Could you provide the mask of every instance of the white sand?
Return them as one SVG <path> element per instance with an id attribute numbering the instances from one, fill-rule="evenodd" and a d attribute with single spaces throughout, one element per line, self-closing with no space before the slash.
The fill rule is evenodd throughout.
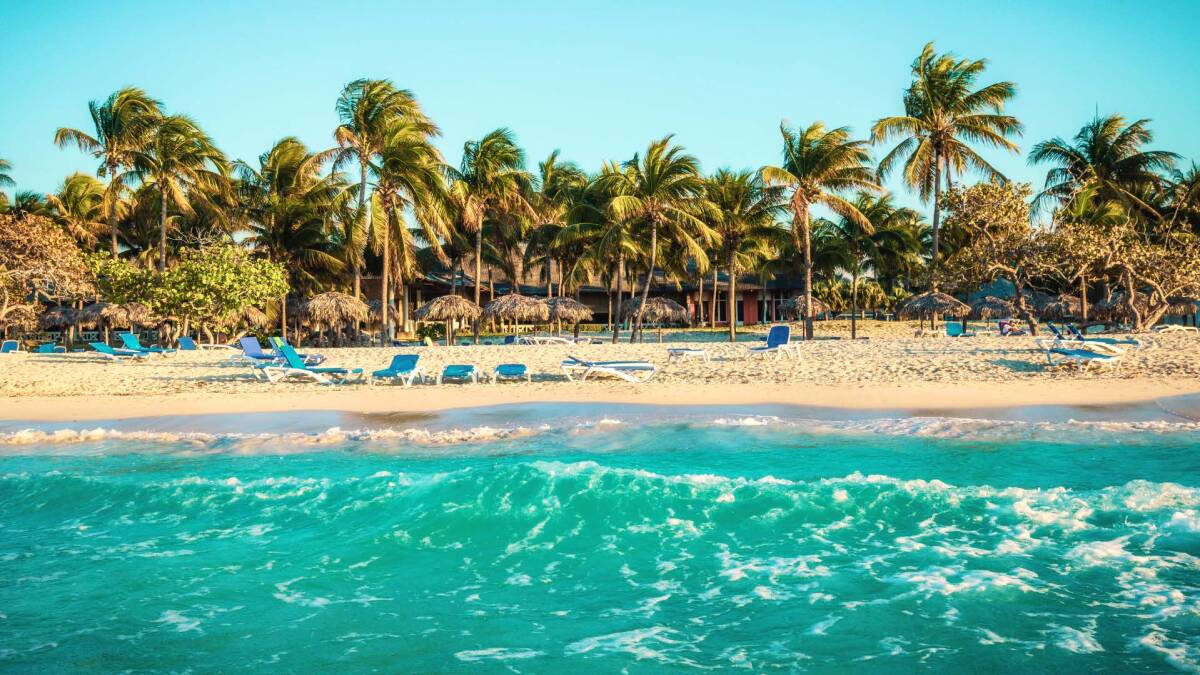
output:
<path id="1" fill-rule="evenodd" d="M 108 363 L 83 354 L 0 356 L 0 419 L 99 419 L 170 414 L 309 409 L 351 410 L 364 412 L 422 410 L 534 401 L 620 402 L 697 404 L 782 403 L 858 408 L 948 409 L 1041 404 L 1091 404 L 1129 402 L 1200 391 L 1200 337 L 1185 333 L 1141 336 L 1148 348 L 1128 354 L 1116 370 L 1079 372 L 1072 367 L 1050 369 L 1032 337 L 981 337 L 958 339 L 879 337 L 880 332 L 907 333 L 903 325 L 868 325 L 864 331 L 874 339 L 853 341 L 845 339 L 818 340 L 798 345 L 799 358 L 747 358 L 747 343 L 708 343 L 711 362 L 691 360 L 668 364 L 665 343 L 571 346 L 511 346 L 321 349 L 329 365 L 375 370 L 385 367 L 394 353 L 419 352 L 422 366 L 431 374 L 447 363 L 474 363 L 485 373 L 500 363 L 525 362 L 534 374 L 534 383 L 402 387 L 360 384 L 329 386 L 306 383 L 271 384 L 253 379 L 247 367 L 226 364 L 230 351 L 190 352 L 133 363 Z M 657 378 L 644 386 L 606 379 L 573 384 L 564 379 L 558 365 L 567 354 L 594 360 L 647 359 L 661 367 Z"/>

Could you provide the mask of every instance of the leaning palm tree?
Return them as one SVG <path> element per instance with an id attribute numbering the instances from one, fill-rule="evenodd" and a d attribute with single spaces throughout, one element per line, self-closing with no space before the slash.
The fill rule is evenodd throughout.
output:
<path id="1" fill-rule="evenodd" d="M 837 194 L 847 190 L 882 191 L 870 167 L 866 141 L 851 140 L 849 130 L 844 127 L 827 130 L 821 122 L 815 122 L 809 126 L 792 130 L 782 123 L 780 128 L 784 143 L 782 165 L 763 167 L 761 173 L 766 184 L 780 186 L 789 191 L 788 205 L 792 215 L 792 237 L 795 248 L 803 251 L 804 265 L 805 307 L 812 308 L 812 281 L 813 263 L 810 206 L 822 204 L 837 214 L 863 224 L 867 220 L 853 204 Z M 805 339 L 811 339 L 813 334 L 813 318 L 811 312 L 805 318 Z"/>
<path id="2" fill-rule="evenodd" d="M 121 198 L 124 188 L 121 172 L 133 168 L 135 153 L 140 151 L 162 116 L 161 103 L 137 88 L 127 87 L 112 94 L 102 103 L 94 101 L 88 103 L 94 129 L 93 135 L 71 128 L 58 128 L 53 141 L 61 148 L 71 143 L 102 162 L 97 175 L 109 178 L 103 208 L 111 245 L 111 253 L 114 258 L 118 256 L 118 223 Z"/>
<path id="3" fill-rule="evenodd" d="M 705 182 L 699 170 L 699 162 L 694 156 L 684 153 L 684 147 L 672 144 L 672 135 L 650 143 L 644 155 L 636 155 L 622 165 L 624 171 L 609 174 L 607 179 L 615 182 L 615 196 L 609 201 L 608 209 L 613 219 L 630 221 L 647 235 L 649 241 L 645 283 L 642 288 L 642 301 L 634 318 L 630 342 L 640 333 L 645 309 L 655 274 L 660 234 L 681 245 L 690 257 L 707 260 L 705 245 L 716 239 L 716 235 L 702 217 L 711 210 L 704 198 Z"/>
<path id="4" fill-rule="evenodd" d="M 10 187 L 15 185 L 15 181 L 9 175 L 12 170 L 12 164 L 8 161 L 0 158 L 0 187 Z"/>
<path id="5" fill-rule="evenodd" d="M 158 264 L 160 271 L 166 269 L 168 216 L 172 206 L 185 216 L 194 213 L 193 200 L 207 199 L 209 194 L 223 191 L 227 182 L 228 163 L 211 139 L 188 117 L 183 115 L 171 115 L 160 119 L 150 132 L 143 146 L 134 152 L 132 176 L 155 187 L 159 201 L 159 249 Z"/>
<path id="6" fill-rule="evenodd" d="M 96 245 L 100 234 L 106 230 L 105 215 L 105 186 L 94 177 L 81 173 L 75 173 L 64 181 L 57 194 L 47 195 L 47 202 L 56 212 L 55 219 L 71 237 L 89 250 Z"/>
<path id="7" fill-rule="evenodd" d="M 345 223 L 347 262 L 353 271 L 354 296 L 361 296 L 361 276 L 366 244 L 371 228 L 372 209 L 368 208 L 367 192 L 370 169 L 379 152 L 388 128 L 395 120 L 403 120 L 422 129 L 429 135 L 438 135 L 438 129 L 425 115 L 412 92 L 397 88 L 389 80 L 359 79 L 346 84 L 335 104 L 340 123 L 333 133 L 339 148 L 334 167 L 339 167 L 348 162 L 358 162 L 360 174 L 357 217 L 353 221 Z"/>
<path id="8" fill-rule="evenodd" d="M 462 159 L 459 168 L 446 167 L 451 182 L 450 191 L 455 207 L 457 226 L 475 237 L 474 271 L 474 299 L 476 306 L 480 304 L 481 294 L 483 251 L 483 233 L 485 222 L 513 216 L 531 216 L 534 210 L 528 200 L 532 178 L 525 168 L 524 151 L 517 145 L 514 134 L 509 129 L 501 128 L 491 132 L 478 141 L 469 141 L 464 144 Z M 474 328 L 475 343 L 479 338 L 479 325 L 477 321 Z"/>
<path id="9" fill-rule="evenodd" d="M 445 206 L 446 198 L 442 156 L 432 144 L 430 134 L 424 126 L 401 119 L 393 121 L 382 137 L 377 161 L 371 169 L 378 178 L 375 193 L 385 214 L 385 225 L 374 229 L 381 234 L 376 239 L 378 252 L 382 254 L 381 317 L 388 345 L 392 337 L 392 323 L 388 320 L 391 280 L 394 268 L 396 277 L 406 286 L 415 280 L 420 269 L 417 261 L 418 237 L 406 224 L 406 213 L 411 212 L 417 221 L 420 237 L 443 261 L 447 262 L 439 242 L 450 237 L 449 222 Z"/>
<path id="10" fill-rule="evenodd" d="M 1175 153 L 1142 149 L 1154 139 L 1146 118 L 1127 124 L 1120 114 L 1105 117 L 1097 117 L 1080 129 L 1071 142 L 1056 138 L 1036 144 L 1028 157 L 1032 164 L 1050 164 L 1043 190 L 1035 197 L 1034 206 L 1043 208 L 1050 204 L 1064 202 L 1087 185 L 1094 183 L 1098 187 L 1097 197 L 1102 201 L 1118 201 L 1133 211 L 1145 214 L 1157 214 L 1154 208 L 1140 196 L 1148 186 L 1159 186 L 1163 182 L 1159 172 L 1171 169 L 1178 157 Z"/>
<path id="11" fill-rule="evenodd" d="M 762 260 L 773 255 L 786 233 L 776 226 L 776 217 L 784 207 L 782 189 L 764 185 L 760 176 L 750 171 L 733 172 L 722 168 L 706 182 L 707 199 L 713 206 L 713 228 L 720 237 L 713 250 L 715 257 L 726 266 L 729 288 L 728 296 L 729 334 L 730 343 L 736 341 L 736 301 L 738 272 L 755 269 Z"/>
<path id="12" fill-rule="evenodd" d="M 904 183 L 917 190 L 922 200 L 932 198 L 933 203 L 931 276 L 936 287 L 939 255 L 940 201 L 943 177 L 948 187 L 954 175 L 973 169 L 989 180 L 1004 181 L 1004 176 L 971 148 L 970 144 L 980 144 L 1017 153 L 1020 149 L 1008 138 L 1022 134 L 1022 125 L 1015 117 L 1002 114 L 1005 106 L 1017 93 L 1013 82 L 1003 81 L 976 88 L 976 82 L 986 69 L 987 60 L 959 59 L 949 54 L 938 54 L 930 41 L 912 65 L 913 82 L 904 94 L 904 114 L 875 121 L 871 134 L 873 142 L 902 139 L 879 163 L 878 171 L 881 181 L 902 161 Z"/>
<path id="13" fill-rule="evenodd" d="M 852 201 L 855 207 L 865 218 L 861 221 L 843 216 L 827 223 L 823 233 L 844 252 L 844 263 L 840 266 L 851 274 L 850 294 L 851 304 L 851 339 L 857 339 L 857 317 L 859 306 L 860 277 L 865 272 L 876 270 L 895 256 L 895 251 L 905 250 L 909 244 L 909 237 L 904 225 L 918 217 L 911 209 L 895 208 L 890 195 L 876 196 L 866 192 L 859 192 Z"/>

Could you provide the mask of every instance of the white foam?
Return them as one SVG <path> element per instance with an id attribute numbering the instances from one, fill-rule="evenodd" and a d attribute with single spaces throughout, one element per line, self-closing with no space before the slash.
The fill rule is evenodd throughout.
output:
<path id="1" fill-rule="evenodd" d="M 468 662 L 475 662 L 489 660 L 526 660 L 545 655 L 544 652 L 530 649 L 518 648 L 493 647 L 483 649 L 458 651 L 454 656 L 461 661 Z"/>

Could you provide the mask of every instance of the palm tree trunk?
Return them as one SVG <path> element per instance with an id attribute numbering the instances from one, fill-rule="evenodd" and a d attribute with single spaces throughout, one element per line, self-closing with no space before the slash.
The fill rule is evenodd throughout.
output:
<path id="1" fill-rule="evenodd" d="M 703 274 L 698 274 L 698 280 L 697 311 L 696 322 L 698 326 L 703 326 L 704 322 L 704 314 L 703 310 L 704 304 L 703 298 L 704 282 L 704 278 Z"/>
<path id="2" fill-rule="evenodd" d="M 165 186 L 160 182 L 160 234 L 159 257 L 159 268 L 160 272 L 165 272 L 166 262 L 167 213 L 167 195 Z"/>
<path id="3" fill-rule="evenodd" d="M 281 336 L 286 340 L 288 336 L 287 333 L 287 319 L 286 302 L 287 294 L 285 293 L 280 299 L 280 324 Z"/>
<path id="4" fill-rule="evenodd" d="M 735 268 L 735 252 L 731 251 L 729 255 L 728 265 L 729 287 L 728 309 L 730 317 L 728 334 L 729 333 L 729 342 L 736 342 L 736 322 L 735 318 L 736 306 L 736 284 L 737 280 Z"/>
<path id="5" fill-rule="evenodd" d="M 631 332 L 630 342 L 632 343 L 635 334 L 641 338 L 642 324 L 643 315 L 648 299 L 649 292 L 653 281 L 653 275 L 656 263 L 657 245 L 657 221 L 652 221 L 651 231 L 649 264 L 647 272 L 646 282 L 642 294 L 642 301 L 638 308 L 636 319 L 636 329 Z"/>
<path id="6" fill-rule="evenodd" d="M 1084 325 L 1088 322 L 1087 282 L 1086 274 L 1080 274 L 1080 287 L 1081 315 L 1080 319 Z"/>
<path id="7" fill-rule="evenodd" d="M 359 209 L 360 217 L 364 219 L 363 236 L 367 236 L 370 230 L 371 222 L 371 210 L 366 207 L 366 199 L 368 176 L 368 160 L 360 156 L 360 182 Z M 361 270 L 357 260 L 357 251 L 351 251 L 355 261 L 353 265 L 353 286 L 355 299 L 361 299 Z M 351 238 L 352 245 L 357 247 L 357 242 Z"/>
<path id="8" fill-rule="evenodd" d="M 933 291 L 938 290 L 938 274 L 940 239 L 940 206 L 941 184 L 941 161 L 940 150 L 935 148 L 934 166 L 935 170 L 934 183 L 934 201 L 932 231 L 932 249 L 930 275 L 930 286 Z"/>
<path id="9" fill-rule="evenodd" d="M 475 278 L 474 301 L 476 305 L 480 305 L 481 299 L 481 277 L 482 239 L 482 222 L 476 231 L 475 236 L 475 261 L 474 274 Z M 480 320 L 476 319 L 473 326 L 474 336 L 474 343 L 478 345 L 480 334 Z"/>
<path id="10" fill-rule="evenodd" d="M 805 341 L 813 339 L 813 311 L 812 288 L 812 259 L 810 222 L 807 204 L 801 214 L 801 227 L 803 236 L 804 262 L 805 313 L 804 322 Z"/>
<path id="11" fill-rule="evenodd" d="M 383 252 L 380 299 L 381 303 L 381 314 L 383 341 L 384 346 L 390 346 L 393 335 L 389 318 L 390 282 L 390 233 L 393 223 L 394 211 L 389 209 L 383 236 Z"/>
<path id="12" fill-rule="evenodd" d="M 115 204 L 109 203 L 106 210 L 106 220 L 111 239 L 111 252 L 113 260 L 118 257 L 118 239 L 116 218 L 115 211 Z M 110 179 L 109 188 L 110 193 L 114 189 L 116 174 L 116 166 L 112 163 L 108 163 L 108 174 Z M 114 195 L 108 195 L 111 199 Z"/>
<path id="13" fill-rule="evenodd" d="M 856 327 L 857 322 L 858 306 L 857 284 L 858 276 L 857 261 L 855 261 L 855 266 L 852 272 L 852 287 L 851 291 L 852 297 L 851 332 L 852 340 L 857 338 Z"/>
<path id="14" fill-rule="evenodd" d="M 616 276 L 616 310 L 612 317 L 612 343 L 615 344 L 618 342 L 621 323 L 621 317 L 623 286 L 623 273 L 625 265 L 625 259 L 623 251 L 618 254 L 618 258 Z"/>

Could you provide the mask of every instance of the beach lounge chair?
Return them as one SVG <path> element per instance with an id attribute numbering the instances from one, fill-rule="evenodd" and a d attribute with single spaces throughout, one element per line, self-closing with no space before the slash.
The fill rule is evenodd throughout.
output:
<path id="1" fill-rule="evenodd" d="M 4 340 L 0 345 L 0 354 L 6 354 L 17 353 L 21 351 L 19 342 L 15 340 Z"/>
<path id="2" fill-rule="evenodd" d="M 701 348 L 675 347 L 667 348 L 668 356 L 668 362 L 672 363 L 678 360 L 682 360 L 694 358 L 698 358 L 706 362 L 710 361 L 710 356 L 706 350 Z"/>
<path id="3" fill-rule="evenodd" d="M 643 361 L 611 361 L 595 362 L 587 361 L 569 355 L 561 364 L 562 371 L 569 381 L 574 381 L 577 375 L 579 381 L 584 381 L 592 374 L 610 375 L 634 383 L 644 383 L 653 378 L 657 371 L 656 365 Z"/>
<path id="4" fill-rule="evenodd" d="M 121 332 L 118 336 L 127 350 L 160 355 L 167 355 L 175 353 L 177 350 L 168 348 L 152 347 L 146 347 L 141 345 L 137 336 L 128 332 Z"/>
<path id="5" fill-rule="evenodd" d="M 180 351 L 195 351 L 221 349 L 232 350 L 237 348 L 230 345 L 209 343 L 197 343 L 191 336 L 179 336 L 178 341 Z"/>
<path id="6" fill-rule="evenodd" d="M 1014 322 L 1007 320 L 1000 320 L 997 324 L 999 331 L 999 335 L 1004 336 L 1023 336 L 1028 334 L 1025 330 L 1016 325 Z"/>
<path id="7" fill-rule="evenodd" d="M 973 337 L 976 335 L 974 332 L 965 330 L 961 322 L 947 322 L 945 325 L 947 337 Z"/>
<path id="8" fill-rule="evenodd" d="M 517 343 L 517 339 L 515 335 L 506 335 L 503 341 L 503 345 L 513 345 Z"/>
<path id="9" fill-rule="evenodd" d="M 1100 353 L 1089 348 L 1064 346 L 1060 340 L 1037 340 L 1038 344 L 1044 349 L 1048 364 L 1052 366 L 1058 366 L 1073 362 L 1081 371 L 1094 365 L 1102 367 L 1107 366 L 1115 367 L 1124 356 L 1120 353 Z"/>
<path id="10" fill-rule="evenodd" d="M 131 360 L 142 360 L 150 357 L 151 353 L 115 348 L 103 342 L 90 342 L 89 346 L 102 357 L 110 361 Z"/>
<path id="11" fill-rule="evenodd" d="M 1133 347 L 1134 351 L 1140 349 L 1143 345 L 1141 341 L 1133 337 L 1125 338 L 1097 337 L 1084 335 L 1076 325 L 1068 324 L 1066 328 L 1074 340 L 1085 343 L 1102 344 L 1119 347 Z"/>
<path id="12" fill-rule="evenodd" d="M 284 344 L 277 349 L 283 356 L 285 362 L 281 365 L 266 365 L 261 367 L 262 372 L 270 382 L 274 383 L 291 378 L 298 378 L 307 379 L 320 384 L 339 384 L 363 378 L 363 368 L 350 369 L 335 367 L 319 367 L 306 364 L 290 345 Z"/>
<path id="13" fill-rule="evenodd" d="M 1199 329 L 1195 326 L 1188 326 L 1180 324 L 1163 324 L 1153 328 L 1154 332 L 1160 333 L 1177 332 L 1189 332 L 1196 333 Z"/>
<path id="14" fill-rule="evenodd" d="M 444 367 L 437 377 L 437 384 L 440 385 L 446 380 L 468 381 L 471 383 L 478 383 L 478 373 L 475 365 L 452 364 Z"/>
<path id="15" fill-rule="evenodd" d="M 239 344 L 241 348 L 241 353 L 230 357 L 234 361 L 247 362 L 257 368 L 270 365 L 282 365 L 285 359 L 281 355 L 265 352 L 257 338 L 253 336 L 248 336 L 240 339 Z M 255 376 L 259 377 L 262 372 L 256 369 Z"/>
<path id="16" fill-rule="evenodd" d="M 775 325 L 769 331 L 764 346 L 747 347 L 750 356 L 767 354 L 786 355 L 798 359 L 799 355 L 795 345 L 790 343 L 791 329 L 786 325 Z"/>
<path id="17" fill-rule="evenodd" d="M 502 380 L 524 380 L 531 383 L 531 376 L 525 364 L 510 363 L 508 364 L 501 364 L 495 367 L 492 372 L 491 381 L 494 384 Z"/>
<path id="18" fill-rule="evenodd" d="M 388 379 L 394 382 L 399 381 L 407 387 L 412 385 L 416 381 L 424 381 L 425 373 L 418 365 L 419 355 L 411 354 L 401 354 L 394 356 L 388 368 L 372 371 L 368 384 L 374 384 L 375 379 Z"/>
<path id="19" fill-rule="evenodd" d="M 52 342 L 48 342 L 40 344 L 35 348 L 34 353 L 43 354 L 66 353 L 66 346 L 58 345 Z"/>
<path id="20" fill-rule="evenodd" d="M 319 365 L 325 361 L 324 355 L 315 354 L 297 354 L 306 364 L 312 366 Z M 276 336 L 267 338 L 277 356 L 282 356 L 281 347 L 289 344 L 284 338 Z"/>

